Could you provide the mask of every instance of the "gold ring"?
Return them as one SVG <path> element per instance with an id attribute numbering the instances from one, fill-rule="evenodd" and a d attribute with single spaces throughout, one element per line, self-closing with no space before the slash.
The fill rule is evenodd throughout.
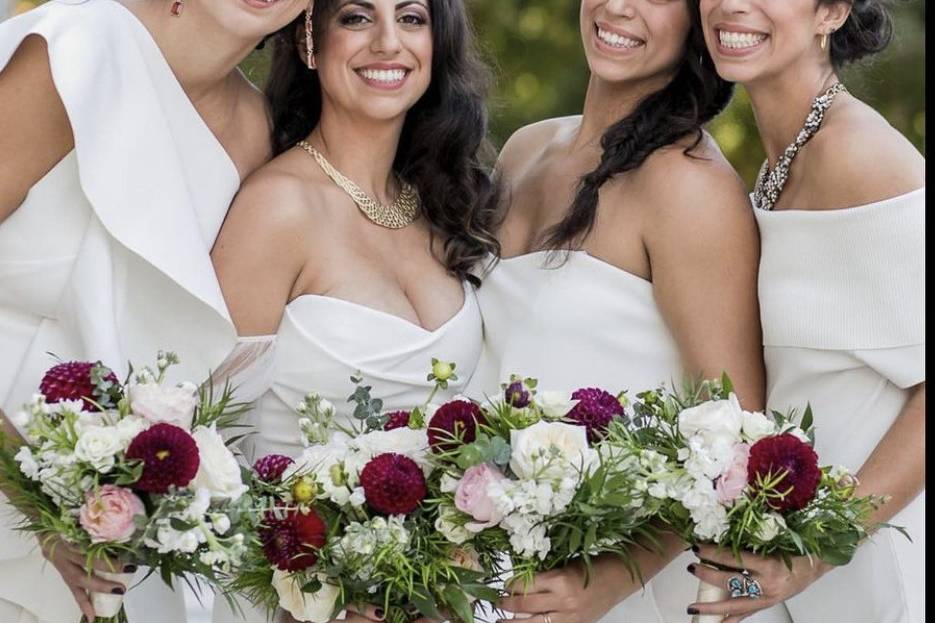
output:
<path id="1" fill-rule="evenodd" d="M 543 619 L 544 623 L 552 623 L 551 615 L 552 614 L 547 612 L 543 615 Z"/>

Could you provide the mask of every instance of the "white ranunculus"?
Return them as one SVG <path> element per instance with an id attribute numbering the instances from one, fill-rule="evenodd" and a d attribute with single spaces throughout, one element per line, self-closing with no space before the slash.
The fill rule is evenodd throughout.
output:
<path id="1" fill-rule="evenodd" d="M 242 483 L 240 467 L 235 457 L 225 444 L 223 439 L 216 431 L 214 425 L 210 427 L 198 427 L 192 434 L 198 446 L 200 463 L 195 477 L 189 485 L 194 488 L 204 488 L 209 490 L 213 497 L 224 497 L 236 502 L 249 488 Z"/>
<path id="2" fill-rule="evenodd" d="M 183 383 L 175 387 L 167 387 L 157 383 L 132 384 L 129 389 L 129 398 L 131 410 L 135 415 L 140 416 L 153 423 L 164 422 L 178 426 L 186 430 L 190 429 L 194 412 L 199 400 L 196 386 L 190 383 Z"/>
<path id="3" fill-rule="evenodd" d="M 551 391 L 545 391 L 535 396 L 535 402 L 542 412 L 545 417 L 553 419 L 560 419 L 567 415 L 579 401 L 571 398 L 571 392 Z"/>
<path id="4" fill-rule="evenodd" d="M 683 410 L 678 416 L 678 424 L 680 432 L 686 439 L 698 433 L 708 443 L 713 443 L 717 440 L 726 442 L 730 445 L 741 442 L 742 416 L 742 411 L 735 395 L 731 394 L 729 399 L 725 400 L 707 401 L 694 407 Z"/>
<path id="5" fill-rule="evenodd" d="M 97 427 L 88 427 L 81 431 L 76 444 L 74 455 L 80 461 L 88 463 L 101 473 L 107 473 L 112 469 L 115 463 L 115 455 L 125 449 L 120 435 L 114 427 L 99 426 Z"/>
<path id="6" fill-rule="evenodd" d="M 300 583 L 289 573 L 275 568 L 272 579 L 272 584 L 278 594 L 280 607 L 287 611 L 298 621 L 316 623 L 327 623 L 331 620 L 331 616 L 340 593 L 340 589 L 332 584 L 328 583 L 328 578 L 323 574 L 318 574 L 318 579 L 321 584 L 321 588 L 313 593 L 302 592 Z M 339 620 L 344 618 L 343 612 L 338 615 Z"/>
<path id="7" fill-rule="evenodd" d="M 569 466 L 580 468 L 585 461 L 588 449 L 587 433 L 584 427 L 558 422 L 549 422 L 541 421 L 529 427 L 519 430 L 511 430 L 510 444 L 512 449 L 511 454 L 510 467 L 519 478 L 523 479 L 536 477 L 538 472 L 547 466 L 550 475 L 564 475 Z"/>
<path id="8" fill-rule="evenodd" d="M 761 412 L 752 412 L 742 411 L 742 431 L 748 442 L 753 443 L 765 437 L 775 434 L 776 430 L 776 423 Z"/>

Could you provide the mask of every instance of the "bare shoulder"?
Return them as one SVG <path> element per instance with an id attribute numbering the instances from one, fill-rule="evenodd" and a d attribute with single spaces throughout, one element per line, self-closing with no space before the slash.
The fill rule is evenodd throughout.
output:
<path id="1" fill-rule="evenodd" d="M 702 222 L 718 222 L 726 226 L 734 223 L 741 227 L 748 227 L 754 220 L 747 190 L 743 181 L 721 152 L 715 140 L 708 133 L 703 133 L 700 142 L 686 153 L 686 148 L 691 147 L 693 139 L 656 151 L 640 168 L 634 180 L 636 194 L 643 199 L 642 203 L 653 215 L 652 221 L 664 228 L 672 227 L 689 229 Z"/>
<path id="2" fill-rule="evenodd" d="M 498 161 L 498 165 L 502 173 L 507 176 L 515 173 L 550 144 L 565 131 L 576 126 L 580 121 L 580 116 L 570 116 L 543 120 L 523 127 L 514 132 L 502 147 Z"/>
<path id="3" fill-rule="evenodd" d="M 925 159 L 908 140 L 875 110 L 858 100 L 847 99 L 848 105 L 835 110 L 831 108 L 821 128 L 802 151 L 802 193 L 811 198 L 809 209 L 837 209 L 864 205 L 905 194 L 924 186 Z"/>

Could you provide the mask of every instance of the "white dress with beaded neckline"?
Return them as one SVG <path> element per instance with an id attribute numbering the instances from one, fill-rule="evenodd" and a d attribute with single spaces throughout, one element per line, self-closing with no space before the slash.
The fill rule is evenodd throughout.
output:
<path id="1" fill-rule="evenodd" d="M 114 0 L 55 1 L 0 24 L 0 70 L 5 66 L 26 37 L 37 35 L 46 41 L 52 78 L 70 121 L 76 147 L 31 188 L 24 202 L 0 226 L 0 408 L 12 415 L 35 393 L 42 373 L 54 363 L 48 352 L 64 359 L 99 359 L 123 376 L 128 361 L 150 365 L 159 349 L 176 350 L 183 362 L 172 370 L 172 379 L 199 381 L 223 361 L 237 340 L 210 259 L 210 251 L 240 179 L 234 163 L 192 105 L 147 29 L 129 10 Z M 56 570 L 38 554 L 35 539 L 10 531 L 13 514 L 4 509 L 0 531 L 0 621 L 54 623 L 76 622 L 81 614 Z M 155 575 L 128 593 L 126 603 L 129 619 L 137 623 L 185 619 L 181 593 L 169 591 Z"/>
<path id="2" fill-rule="evenodd" d="M 915 385 L 925 382 L 924 255 L 925 189 L 866 205 L 838 210 L 755 210 L 761 237 L 759 290 L 767 380 L 767 408 L 783 411 L 811 404 L 815 416 L 816 449 L 822 462 L 859 469 L 896 419 Z M 924 491 L 889 522 L 907 528 L 914 542 L 910 542 L 892 529 L 883 529 L 861 546 L 851 563 L 826 574 L 809 588 L 784 603 L 794 623 L 824 623 L 828 621 L 851 621 L 859 623 L 920 623 L 925 619 Z"/>
<path id="3" fill-rule="evenodd" d="M 347 400 L 355 389 L 349 378 L 359 372 L 365 385 L 372 386 L 371 395 L 384 401 L 383 411 L 406 410 L 423 403 L 428 397 L 434 384 L 427 380 L 432 358 L 455 363 L 458 380 L 450 383 L 447 390 L 436 394 L 434 402 L 442 402 L 462 392 L 474 372 L 481 350 L 482 332 L 481 319 L 474 288 L 465 281 L 463 285 L 463 304 L 451 318 L 435 330 L 429 330 L 392 314 L 334 297 L 309 294 L 300 296 L 288 303 L 276 335 L 276 347 L 269 375 L 270 387 L 257 402 L 249 420 L 257 433 L 244 442 L 244 451 L 251 462 L 268 454 L 299 455 L 303 449 L 295 408 L 308 392 L 315 391 L 334 405 L 337 419 L 351 424 L 354 405 Z M 217 602 L 213 619 L 215 623 L 235 623 L 244 619 L 232 613 L 226 604 Z M 249 623 L 267 623 L 268 613 L 241 603 Z"/>
<path id="4" fill-rule="evenodd" d="M 625 390 L 636 392 L 682 381 L 683 365 L 676 344 L 654 300 L 652 283 L 582 251 L 570 252 L 566 263 L 546 264 L 548 252 L 542 251 L 500 260 L 484 280 L 478 296 L 484 323 L 484 348 L 478 368 L 467 395 L 479 399 L 500 393 L 500 385 L 513 373 L 538 379 L 540 390 L 572 391 L 582 387 L 595 386 L 614 392 Z M 601 623 L 687 622 L 686 606 L 694 600 L 698 581 L 684 570 L 695 558 L 689 551 L 676 559 L 639 591 L 623 601 L 601 619 Z"/>

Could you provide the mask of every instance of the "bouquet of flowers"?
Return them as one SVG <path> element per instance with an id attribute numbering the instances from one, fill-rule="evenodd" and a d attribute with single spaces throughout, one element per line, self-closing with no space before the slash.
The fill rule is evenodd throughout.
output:
<path id="1" fill-rule="evenodd" d="M 535 380 L 513 377 L 503 387 L 502 397 L 490 400 L 485 410 L 469 402 L 451 403 L 439 409 L 429 423 L 431 445 L 441 477 L 438 528 L 452 543 L 469 544 L 482 553 L 506 553 L 511 560 L 513 577 L 528 583 L 534 574 L 579 560 L 589 569 L 592 557 L 611 552 L 623 558 L 636 578 L 640 574 L 630 555 L 632 546 L 654 547 L 657 543 L 651 521 L 665 499 L 667 490 L 659 478 L 665 476 L 665 455 L 636 447 L 627 433 L 626 397 L 595 388 L 582 388 L 571 394 L 545 391 L 537 395 Z"/>
<path id="2" fill-rule="evenodd" d="M 683 539 L 691 543 L 717 543 L 737 554 L 743 549 L 762 555 L 779 555 L 789 564 L 791 556 L 814 556 L 834 566 L 849 563 L 860 541 L 867 536 L 869 515 L 884 501 L 880 497 L 855 497 L 856 479 L 845 467 L 820 466 L 814 447 L 813 415 L 808 407 L 799 419 L 797 412 L 766 414 L 743 411 L 725 375 L 721 380 L 687 384 L 680 396 L 660 389 L 637 394 L 634 436 L 639 444 L 665 456 L 669 477 L 664 480 L 668 499 L 659 514 Z M 739 576 L 729 590 L 700 583 L 698 602 L 720 601 L 731 596 L 759 596 L 759 584 Z M 697 621 L 719 621 L 721 617 L 699 616 Z"/>
<path id="3" fill-rule="evenodd" d="M 485 585 L 492 565 L 469 548 L 451 543 L 434 529 L 436 516 L 430 492 L 438 489 L 438 477 L 429 458 L 432 437 L 425 424 L 426 414 L 436 409 L 430 399 L 454 377 L 454 365 L 433 360 L 434 389 L 425 404 L 410 411 L 383 412 L 381 399 L 373 398 L 359 376 L 351 377 L 356 389 L 347 401 L 356 403 L 353 421 L 340 423 L 332 404 L 311 392 L 297 408 L 305 450 L 297 459 L 269 454 L 255 462 L 254 494 L 263 502 L 246 569 L 230 587 L 271 612 L 280 606 L 299 621 L 328 622 L 349 605 L 373 604 L 382 608 L 389 623 L 404 623 L 421 615 L 442 620 L 450 616 L 465 623 L 473 621 L 473 599 L 495 599 L 498 593 Z"/>
<path id="4" fill-rule="evenodd" d="M 60 539 L 86 552 L 89 573 L 96 561 L 120 561 L 120 567 L 98 575 L 128 584 L 134 575 L 121 573 L 125 564 L 149 567 L 171 585 L 172 577 L 201 576 L 215 583 L 238 564 L 246 549 L 245 538 L 250 526 L 247 492 L 237 460 L 217 431 L 233 426 L 245 407 L 232 401 L 231 389 L 227 385 L 217 399 L 210 388 L 199 389 L 189 382 L 170 387 L 165 381 L 166 369 L 179 362 L 175 354 L 159 352 L 155 370 L 148 367 L 130 373 L 129 381 L 121 384 L 112 371 L 98 362 L 68 362 L 54 366 L 43 376 L 39 392 L 13 420 L 24 433 L 26 443 L 16 448 L 0 445 L 0 478 L 15 507 L 32 510 L 21 519 L 21 529 L 35 533 L 41 539 Z M 97 623 L 119 623 L 127 621 L 121 596 L 91 593 Z"/>

